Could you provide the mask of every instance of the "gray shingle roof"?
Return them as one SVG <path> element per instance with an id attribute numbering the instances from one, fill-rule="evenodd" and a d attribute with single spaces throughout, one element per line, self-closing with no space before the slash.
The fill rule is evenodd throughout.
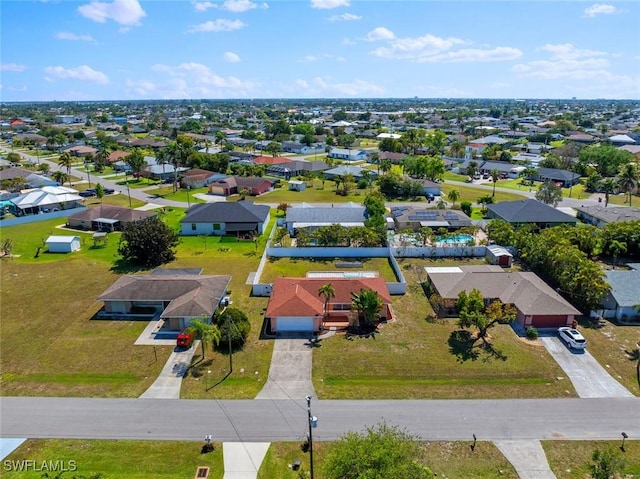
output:
<path id="1" fill-rule="evenodd" d="M 365 219 L 365 208 L 361 206 L 353 207 L 341 207 L 296 207 L 288 208 L 286 214 L 286 219 L 287 223 L 350 223 L 363 222 Z"/>
<path id="2" fill-rule="evenodd" d="M 633 307 L 640 304 L 640 270 L 634 269 L 630 270 L 611 270 L 606 272 L 606 281 L 611 287 L 611 294 L 620 307 Z"/>
<path id="3" fill-rule="evenodd" d="M 495 216 L 501 218 L 510 223 L 567 223 L 574 224 L 578 221 L 575 218 L 539 201 L 532 199 L 521 200 L 508 202 L 502 202 L 495 204 L 488 205 L 488 211 L 492 212 Z"/>
<path id="4" fill-rule="evenodd" d="M 256 205 L 252 202 L 248 201 L 240 201 L 238 202 L 217 202 L 193 205 L 187 212 L 187 215 L 179 222 L 184 223 L 199 223 L 203 222 L 210 223 L 214 222 L 225 223 L 263 223 L 269 215 L 270 207 L 265 205 Z"/>

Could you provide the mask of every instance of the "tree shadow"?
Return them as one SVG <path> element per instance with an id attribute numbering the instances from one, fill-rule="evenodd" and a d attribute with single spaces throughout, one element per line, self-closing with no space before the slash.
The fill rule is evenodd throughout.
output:
<path id="1" fill-rule="evenodd" d="M 124 260 L 121 258 L 116 260 L 110 270 L 117 274 L 124 274 L 137 273 L 143 271 L 147 271 L 154 268 L 133 264 Z"/>
<path id="2" fill-rule="evenodd" d="M 206 371 L 213 365 L 213 359 L 204 359 L 200 356 L 194 356 L 191 363 L 189 367 L 189 372 L 193 378 L 199 378 L 203 376 Z"/>
<path id="3" fill-rule="evenodd" d="M 476 339 L 468 330 L 456 330 L 451 333 L 448 340 L 449 350 L 450 353 L 456 356 L 458 362 L 463 362 L 471 360 L 474 361 L 478 359 L 479 355 L 478 347 L 476 345 Z"/>
<path id="4" fill-rule="evenodd" d="M 492 344 L 488 342 L 484 342 L 480 345 L 482 349 L 487 352 L 487 356 L 483 359 L 484 362 L 488 362 L 492 359 L 498 359 L 496 360 L 506 361 L 508 357 L 504 353 L 498 349 Z"/>

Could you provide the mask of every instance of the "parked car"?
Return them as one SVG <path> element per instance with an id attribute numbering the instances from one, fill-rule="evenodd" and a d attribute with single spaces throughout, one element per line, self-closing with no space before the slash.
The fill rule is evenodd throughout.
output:
<path id="1" fill-rule="evenodd" d="M 115 192 L 115 190 L 111 188 L 104 188 L 103 190 L 106 195 L 110 194 L 114 194 Z"/>
<path id="2" fill-rule="evenodd" d="M 96 190 L 94 189 L 88 189 L 78 193 L 79 195 L 79 196 L 87 198 L 96 196 Z"/>
<path id="3" fill-rule="evenodd" d="M 562 327 L 558 329 L 558 335 L 561 340 L 569 347 L 573 349 L 585 349 L 587 344 L 585 339 L 580 332 L 573 328 L 569 327 Z"/>
<path id="4" fill-rule="evenodd" d="M 190 348 L 194 340 L 194 335 L 183 331 L 178 336 L 176 345 L 179 347 Z"/>

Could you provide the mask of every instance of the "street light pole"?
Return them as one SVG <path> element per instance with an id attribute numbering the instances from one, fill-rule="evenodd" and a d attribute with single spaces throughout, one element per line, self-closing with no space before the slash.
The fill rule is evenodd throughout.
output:
<path id="1" fill-rule="evenodd" d="M 306 396 L 307 404 L 308 419 L 309 435 L 309 442 L 310 464 L 310 478 L 314 479 L 313 451 L 313 442 L 312 431 L 313 427 L 317 424 L 317 418 L 311 415 L 311 396 Z"/>
<path id="2" fill-rule="evenodd" d="M 127 190 L 129 202 L 129 206 L 131 209 L 132 205 L 131 197 L 130 193 L 130 189 L 128 181 L 128 176 L 125 171 L 126 178 L 125 176 L 125 178 Z"/>

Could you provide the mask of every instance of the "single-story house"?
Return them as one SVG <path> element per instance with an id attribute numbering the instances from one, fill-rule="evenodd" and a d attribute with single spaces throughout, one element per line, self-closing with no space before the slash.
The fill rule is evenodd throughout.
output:
<path id="1" fill-rule="evenodd" d="M 292 278 L 282 277 L 275 279 L 265 314 L 272 332 L 316 332 L 323 329 L 323 323 L 347 325 L 357 319 L 357 311 L 352 311 L 352 293 L 357 294 L 363 289 L 376 291 L 384 304 L 380 311 L 380 317 L 386 320 L 392 319 L 391 308 L 391 298 L 385 281 L 382 277 L 353 279 L 337 278 Z M 318 293 L 319 289 L 330 282 L 335 289 L 335 296 L 330 298 L 327 307 L 326 318 L 324 308 L 324 297 Z"/>
<path id="2" fill-rule="evenodd" d="M 561 169 L 547 168 L 537 168 L 531 178 L 532 180 L 545 182 L 551 181 L 563 187 L 570 187 L 579 183 L 580 179 L 580 175 L 576 173 Z"/>
<path id="3" fill-rule="evenodd" d="M 482 161 L 482 160 L 478 162 L 479 166 L 478 169 L 479 173 L 484 174 L 491 174 L 493 170 L 497 170 L 502 176 L 507 176 L 514 165 L 510 163 L 498 161 Z"/>
<path id="4" fill-rule="evenodd" d="M 273 181 L 260 177 L 229 176 L 209 183 L 209 193 L 215 195 L 230 196 L 228 195 L 239 194 L 241 191 L 246 190 L 250 196 L 256 196 L 273 190 Z"/>
<path id="5" fill-rule="evenodd" d="M 426 195 L 441 196 L 441 184 L 430 180 L 422 180 L 422 186 L 424 194 Z"/>
<path id="6" fill-rule="evenodd" d="M 288 189 L 292 191 L 299 191 L 297 192 L 304 191 L 306 188 L 306 183 L 305 181 L 297 180 L 290 180 L 288 183 Z"/>
<path id="7" fill-rule="evenodd" d="M 189 208 L 184 218 L 180 221 L 181 227 L 181 234 L 186 236 L 209 235 L 220 236 L 234 234 L 241 236 L 247 235 L 251 237 L 263 234 L 269 221 L 270 215 L 270 207 L 266 205 L 255 205 L 252 201 L 202 203 L 194 205 Z"/>
<path id="8" fill-rule="evenodd" d="M 5 168 L 0 169 L 0 181 L 5 180 L 10 180 L 16 178 L 23 178 L 25 179 L 31 175 L 34 174 L 33 171 L 17 167 L 10 166 Z"/>
<path id="9" fill-rule="evenodd" d="M 80 237 L 76 236 L 60 235 L 50 235 L 45 242 L 49 252 L 54 253 L 67 253 L 74 252 L 80 250 L 81 244 Z"/>
<path id="10" fill-rule="evenodd" d="M 91 146 L 83 145 L 77 145 L 66 148 L 62 151 L 67 152 L 72 156 L 77 157 L 84 157 L 87 155 L 94 155 L 97 153 L 97 149 Z"/>
<path id="11" fill-rule="evenodd" d="M 267 165 L 284 164 L 289 163 L 294 160 L 284 157 L 262 156 L 257 156 L 252 159 L 253 163 L 260 165 Z"/>
<path id="12" fill-rule="evenodd" d="M 9 208 L 13 215 L 19 216 L 43 213 L 74 208 L 82 206 L 83 198 L 76 193 L 65 191 L 70 189 L 64 188 L 59 192 L 47 191 L 46 188 L 63 188 L 59 187 L 45 186 L 44 188 L 32 190 L 11 199 Z"/>
<path id="13" fill-rule="evenodd" d="M 123 161 L 125 157 L 129 155 L 131 153 L 126 151 L 121 150 L 117 150 L 112 152 L 108 155 L 108 160 L 110 164 L 112 164 Z"/>
<path id="14" fill-rule="evenodd" d="M 395 164 L 402 164 L 403 160 L 409 156 L 408 154 L 404 153 L 391 152 L 381 151 L 378 155 L 378 161 L 388 160 Z"/>
<path id="15" fill-rule="evenodd" d="M 624 321 L 636 319 L 640 318 L 640 312 L 637 308 L 640 303 L 640 262 L 626 265 L 632 269 L 624 270 L 620 269 L 614 270 L 610 270 L 606 272 L 606 282 L 610 285 L 610 289 L 602 301 L 603 309 L 601 313 L 604 317 L 610 318 L 614 318 L 619 321 Z"/>
<path id="16" fill-rule="evenodd" d="M 508 272 L 495 265 L 477 265 L 473 266 L 449 267 L 425 267 L 432 292 L 442 297 L 445 310 L 454 313 L 459 293 L 463 291 L 470 292 L 474 289 L 479 290 L 485 299 L 491 302 L 498 299 L 505 304 L 513 304 L 517 310 L 516 324 L 523 329 L 532 326 L 538 328 L 554 328 L 571 325 L 574 319 L 581 313 L 533 272 Z"/>
<path id="17" fill-rule="evenodd" d="M 282 145 L 283 151 L 286 152 L 298 154 L 307 154 L 324 153 L 326 148 L 322 145 L 317 145 L 319 144 L 309 146 L 305 144 L 297 142 L 283 142 Z"/>
<path id="18" fill-rule="evenodd" d="M 576 226 L 577 219 L 553 207 L 534 199 L 521 200 L 491 204 L 487 206 L 487 217 L 490 219 L 501 219 L 517 227 L 526 224 L 534 224 L 539 228 L 544 228 L 566 224 Z"/>
<path id="19" fill-rule="evenodd" d="M 206 170 L 194 168 L 187 171 L 182 175 L 181 183 L 182 187 L 199 188 L 206 186 L 210 183 L 227 177 L 227 175 Z"/>
<path id="20" fill-rule="evenodd" d="M 607 223 L 621 222 L 640 221 L 640 208 L 636 207 L 631 207 L 609 206 L 605 207 L 600 205 L 582 206 L 576 207 L 578 219 L 583 222 L 600 227 L 604 227 Z"/>
<path id="21" fill-rule="evenodd" d="M 294 160 L 287 163 L 271 165 L 267 168 L 266 172 L 271 175 L 278 176 L 288 179 L 294 176 L 304 175 L 309 172 L 314 173 L 318 173 L 326 170 L 330 167 L 323 161 L 316 161 Z"/>
<path id="22" fill-rule="evenodd" d="M 213 314 L 226 296 L 231 277 L 227 275 L 212 276 L 193 274 L 152 274 L 148 275 L 123 275 L 96 299 L 104 302 L 104 315 L 126 318 L 133 314 L 145 314 L 152 317 L 158 313 L 167 330 L 180 331 L 187 327 L 193 319 L 211 318 Z"/>
<path id="23" fill-rule="evenodd" d="M 326 178 L 332 180 L 337 177 L 342 178 L 346 175 L 349 174 L 353 175 L 355 181 L 359 181 L 361 179 L 366 175 L 373 179 L 379 176 L 375 170 L 366 169 L 359 166 L 349 165 L 341 165 L 334 168 L 325 171 L 324 174 Z"/>
<path id="24" fill-rule="evenodd" d="M 151 217 L 155 217 L 158 213 L 151 211 L 145 211 L 110 205 L 97 205 L 74 214 L 67 218 L 67 224 L 69 227 L 96 231 L 112 231 L 121 230 L 123 225 L 133 222 L 140 221 Z"/>
<path id="25" fill-rule="evenodd" d="M 330 226 L 334 224 L 339 224 L 344 227 L 355 227 L 364 226 L 366 218 L 365 214 L 366 208 L 358 204 L 352 203 L 336 204 L 336 206 L 311 206 L 305 203 L 289 207 L 286 212 L 286 220 L 285 225 L 291 236 L 295 236 L 297 230 L 301 229 L 305 229 L 309 232 L 321 227 Z"/>
<path id="26" fill-rule="evenodd" d="M 396 231 L 400 231 L 410 229 L 417 231 L 424 227 L 428 227 L 434 230 L 441 228 L 445 228 L 450 231 L 458 230 L 463 227 L 468 227 L 472 226 L 472 221 L 466 214 L 458 210 L 450 210 L 432 209 L 410 206 L 394 206 L 390 209 Z"/>
<path id="27" fill-rule="evenodd" d="M 27 185 L 32 188 L 56 187 L 61 184 L 49 177 L 34 173 L 30 173 L 25 179 Z M 76 194 L 78 190 L 74 190 Z"/>
<path id="28" fill-rule="evenodd" d="M 498 265 L 502 267 L 511 267 L 513 259 L 513 254 L 506 248 L 502 246 L 496 245 L 487 245 L 485 252 L 485 259 L 489 264 Z"/>
<path id="29" fill-rule="evenodd" d="M 609 141 L 610 141 L 612 145 L 616 146 L 623 145 L 632 145 L 637 143 L 635 139 L 630 136 L 626 134 L 617 134 L 609 137 Z"/>
<path id="30" fill-rule="evenodd" d="M 345 161 L 355 162 L 356 161 L 366 161 L 368 158 L 367 153 L 365 150 L 338 148 L 333 147 L 329 152 L 328 157 Z"/>

